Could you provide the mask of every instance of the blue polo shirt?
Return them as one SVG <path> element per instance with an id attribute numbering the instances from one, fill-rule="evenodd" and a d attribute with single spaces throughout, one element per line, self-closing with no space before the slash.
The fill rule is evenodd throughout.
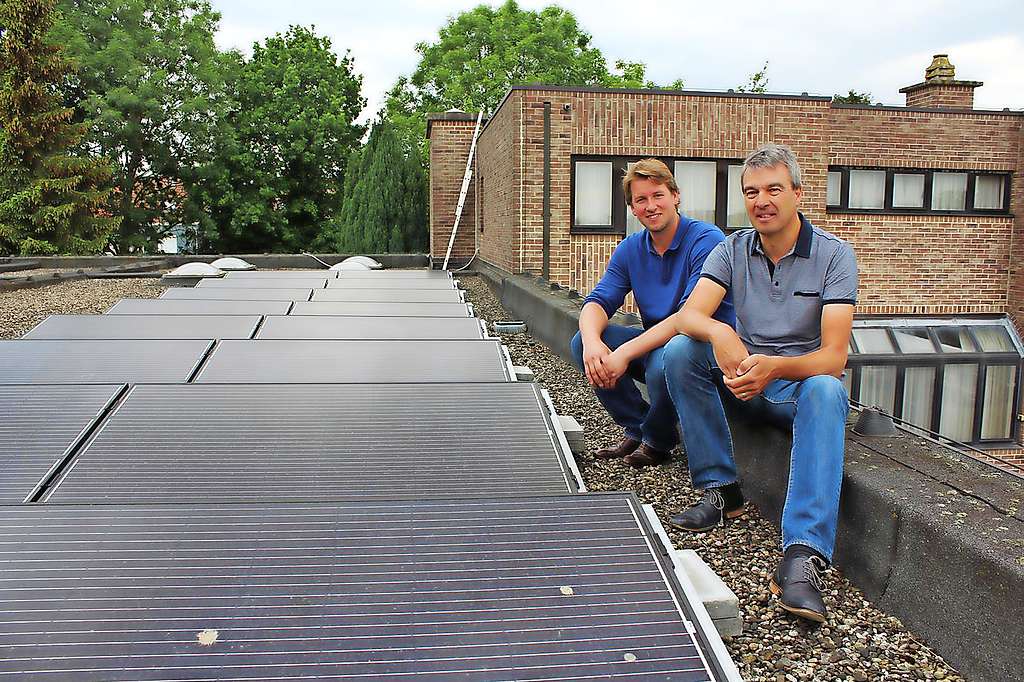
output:
<path id="1" fill-rule="evenodd" d="M 604 276 L 586 298 L 584 303 L 593 302 L 599 304 L 610 318 L 622 305 L 627 294 L 632 291 L 645 329 L 657 324 L 680 309 L 699 280 L 704 262 L 710 252 L 726 238 L 717 226 L 681 215 L 673 241 L 663 256 L 656 252 L 649 232 L 645 229 L 628 236 L 618 245 L 612 255 Z M 731 299 L 728 294 L 714 315 L 716 319 L 735 327 L 735 316 Z"/>

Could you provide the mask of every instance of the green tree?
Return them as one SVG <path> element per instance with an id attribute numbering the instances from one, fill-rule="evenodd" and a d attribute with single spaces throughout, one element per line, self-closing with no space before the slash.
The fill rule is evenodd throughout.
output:
<path id="1" fill-rule="evenodd" d="M 352 59 L 347 54 L 341 59 L 333 52 L 329 38 L 317 36 L 312 28 L 293 26 L 284 34 L 278 34 L 254 46 L 252 59 L 236 63 L 233 85 L 235 103 L 227 118 L 230 134 L 219 137 L 215 168 L 207 173 L 196 193 L 212 216 L 207 234 L 213 247 L 223 251 L 296 251 L 310 248 L 341 205 L 341 187 L 347 159 L 366 130 L 354 122 L 366 102 L 360 95 L 362 77 L 354 72 Z"/>
<path id="2" fill-rule="evenodd" d="M 846 95 L 835 94 L 832 99 L 833 103 L 846 104 L 857 104 L 870 105 L 873 103 L 871 93 L 865 92 L 861 93 L 851 89 Z"/>
<path id="3" fill-rule="evenodd" d="M 746 93 L 764 94 L 767 90 L 769 80 L 767 75 L 769 63 L 767 60 L 761 69 L 751 74 L 746 82 L 736 87 L 736 91 Z"/>
<path id="4" fill-rule="evenodd" d="M 103 215 L 110 189 L 111 167 L 106 159 L 73 154 L 85 131 L 85 125 L 72 123 L 72 109 L 63 105 L 63 89 L 72 70 L 61 48 L 46 38 L 54 18 L 55 0 L 8 0 L 0 4 L 0 158 L 0 250 L 7 253 L 94 253 L 104 248 L 109 234 L 116 229 L 119 220 Z"/>
<path id="5" fill-rule="evenodd" d="M 354 253 L 414 252 L 425 250 L 427 243 L 427 201 L 424 171 L 415 152 L 404 148 L 392 124 L 385 119 L 374 124 L 365 146 L 350 156 L 344 186 L 344 199 L 340 215 L 331 226 L 322 245 L 339 252 Z"/>
<path id="6" fill-rule="evenodd" d="M 60 0 L 64 18 L 54 29 L 54 36 L 81 66 L 73 81 L 71 98 L 80 118 L 92 121 L 88 140 L 92 151 L 115 159 L 116 204 L 114 211 L 122 220 L 120 230 L 111 237 L 110 248 L 116 252 L 150 249 L 190 212 L 190 185 L 211 159 L 218 132 L 217 122 L 223 118 L 229 103 L 223 80 L 223 57 L 212 41 L 219 17 L 205 0 Z"/>

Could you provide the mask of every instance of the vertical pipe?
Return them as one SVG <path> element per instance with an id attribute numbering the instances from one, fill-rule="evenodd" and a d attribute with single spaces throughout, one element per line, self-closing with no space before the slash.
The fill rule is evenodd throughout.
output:
<path id="1" fill-rule="evenodd" d="M 550 226 L 551 172 L 551 101 L 545 101 L 544 107 L 543 154 L 543 204 L 542 208 L 543 222 L 543 258 L 542 275 L 545 280 L 550 280 Z"/>

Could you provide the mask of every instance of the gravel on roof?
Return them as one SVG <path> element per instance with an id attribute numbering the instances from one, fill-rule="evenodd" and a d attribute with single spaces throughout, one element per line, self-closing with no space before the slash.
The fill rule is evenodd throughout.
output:
<path id="1" fill-rule="evenodd" d="M 596 460 L 594 450 L 618 442 L 623 433 L 603 409 L 581 373 L 528 334 L 496 334 L 492 322 L 511 319 L 481 276 L 458 276 L 478 316 L 488 320 L 490 334 L 500 337 L 509 349 L 513 364 L 531 367 L 539 383 L 549 390 L 558 413 L 575 417 L 585 430 L 587 451 L 576 458 L 588 490 L 633 490 L 643 502 L 653 505 L 677 548 L 695 550 L 738 596 L 745 632 L 725 642 L 744 679 L 754 682 L 841 681 L 845 682 L 945 680 L 956 681 L 965 679 L 893 617 L 877 609 L 834 568 L 827 574 L 825 601 L 829 611 L 829 623 L 817 628 L 787 615 L 769 593 L 768 580 L 781 558 L 780 534 L 771 522 L 761 517 L 753 504 L 745 517 L 707 534 L 693 534 L 676 531 L 667 524 L 668 517 L 700 499 L 691 487 L 684 453 L 675 450 L 671 464 L 634 470 L 620 461 Z"/>
<path id="2" fill-rule="evenodd" d="M 166 288 L 155 284 L 156 280 L 144 279 L 110 279 L 100 280 L 84 279 L 60 282 L 40 287 L 20 289 L 12 291 L 0 292 L 0 339 L 17 339 L 51 314 L 76 314 L 103 313 L 112 305 L 122 298 L 157 298 Z"/>

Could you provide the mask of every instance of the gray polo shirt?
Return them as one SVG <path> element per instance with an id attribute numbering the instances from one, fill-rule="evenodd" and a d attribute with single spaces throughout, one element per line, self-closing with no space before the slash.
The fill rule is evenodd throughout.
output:
<path id="1" fill-rule="evenodd" d="M 784 356 L 802 355 L 819 349 L 821 344 L 821 315 L 823 306 L 836 303 L 856 304 L 857 270 L 854 252 L 848 243 L 814 226 L 800 213 L 801 227 L 795 247 L 774 266 L 763 251 L 758 233 L 752 229 L 738 231 L 714 248 L 705 261 L 701 276 L 716 282 L 731 292 L 736 314 L 738 334 L 751 353 Z"/>

